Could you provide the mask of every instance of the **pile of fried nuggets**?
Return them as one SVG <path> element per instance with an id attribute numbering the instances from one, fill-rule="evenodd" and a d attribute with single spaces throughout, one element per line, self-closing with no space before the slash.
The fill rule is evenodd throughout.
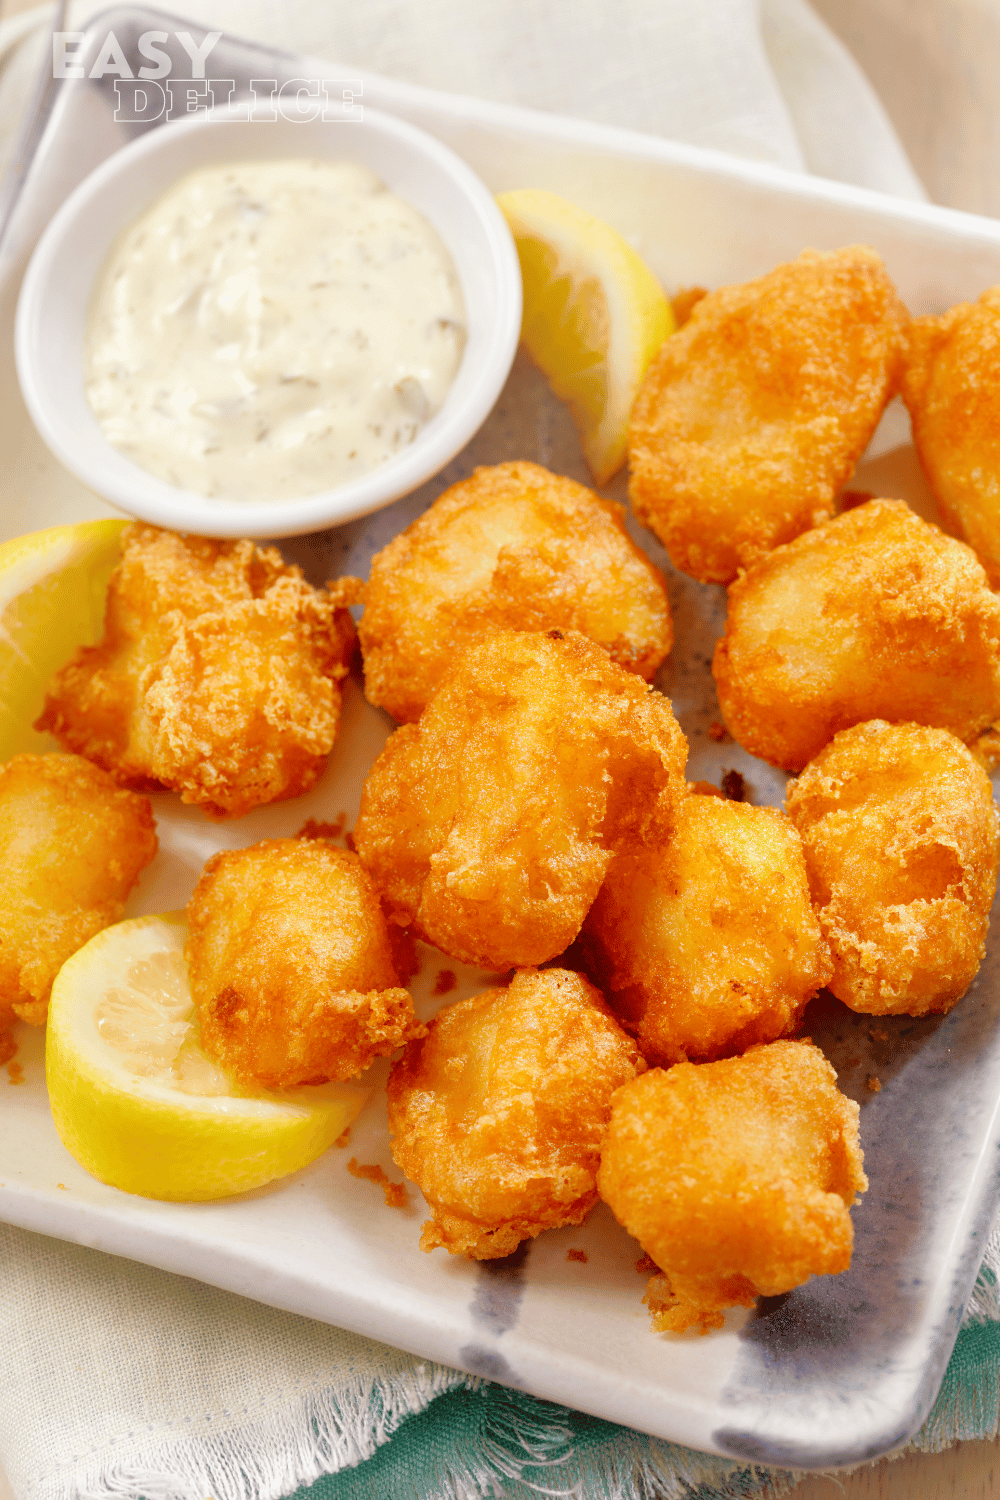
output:
<path id="1" fill-rule="evenodd" d="M 0 950 L 0 1010 L 40 1023 L 54 974 L 74 948 L 116 917 L 156 842 L 145 790 L 168 787 L 218 818 L 308 790 L 330 751 L 355 640 L 349 604 L 365 602 L 359 633 L 367 697 L 401 723 L 370 770 L 349 849 L 310 835 L 217 854 L 207 865 L 190 902 L 188 959 L 203 1048 L 242 1086 L 275 1088 L 347 1078 L 404 1044 L 387 1086 L 394 1156 L 432 1208 L 420 1244 L 478 1258 L 502 1257 L 545 1228 L 579 1223 L 601 1196 L 655 1264 L 646 1299 L 659 1329 L 720 1327 L 724 1310 L 850 1264 L 852 1201 L 865 1188 L 856 1105 L 839 1093 L 833 1069 L 808 1039 L 794 1039 L 807 1003 L 823 985 L 853 1010 L 875 1015 L 945 1012 L 970 986 L 983 956 L 998 863 L 998 820 L 984 766 L 1000 711 L 1000 598 L 1000 477 L 995 434 L 1000 418 L 1000 294 L 912 323 L 876 254 L 858 247 L 802 256 L 758 281 L 687 299 L 691 314 L 655 360 L 635 408 L 630 445 L 632 505 L 684 572 L 729 586 L 729 618 L 713 664 L 724 724 L 747 751 L 795 774 L 782 812 L 685 783 L 686 743 L 666 698 L 649 685 L 673 644 L 665 580 L 628 536 L 619 507 L 530 463 L 506 463 L 455 485 L 374 559 L 368 586 L 345 578 L 317 592 L 270 550 L 131 527 L 108 595 L 105 638 L 56 674 L 40 722 L 72 755 L 17 757 L 0 771 L 0 891 L 15 928 Z M 924 522 L 899 501 L 873 499 L 837 514 L 837 495 L 898 389 L 910 405 L 919 452 L 947 519 L 971 547 Z M 418 1021 L 406 985 L 415 968 L 412 937 L 498 975 L 498 986 Z"/>

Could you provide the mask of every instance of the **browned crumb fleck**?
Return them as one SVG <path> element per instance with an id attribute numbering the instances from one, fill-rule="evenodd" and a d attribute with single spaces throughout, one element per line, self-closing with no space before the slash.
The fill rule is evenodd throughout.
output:
<path id="1" fill-rule="evenodd" d="M 635 1262 L 636 1271 L 640 1274 L 655 1274 L 659 1273 L 659 1269 L 648 1255 L 644 1254 Z"/>
<path id="2" fill-rule="evenodd" d="M 335 1148 L 343 1149 L 349 1144 L 351 1131 L 351 1127 L 347 1126 L 334 1142 Z"/>
<path id="3" fill-rule="evenodd" d="M 689 790 L 692 794 L 699 795 L 707 795 L 719 798 L 724 798 L 725 794 L 716 786 L 712 783 L 707 781 L 700 781 L 688 784 Z"/>
<path id="4" fill-rule="evenodd" d="M 347 1164 L 347 1171 L 357 1179 L 369 1180 L 379 1184 L 388 1180 L 384 1171 L 379 1164 L 359 1164 L 356 1158 L 352 1157 Z"/>
<path id="5" fill-rule="evenodd" d="M 67 1190 L 65 1184 L 61 1182 L 57 1182 L 57 1188 L 61 1190 Z"/>
<path id="6" fill-rule="evenodd" d="M 873 493 L 859 490 L 842 490 L 838 496 L 836 502 L 838 512 L 842 513 L 860 506 L 873 498 Z"/>
<path id="7" fill-rule="evenodd" d="M 379 1164 L 359 1164 L 353 1156 L 347 1164 L 347 1170 L 354 1178 L 369 1180 L 382 1188 L 385 1204 L 390 1207 L 405 1207 L 409 1201 L 405 1184 L 391 1182 Z"/>
<path id="8" fill-rule="evenodd" d="M 872 1040 L 882 1042 L 887 1042 L 891 1039 L 889 1032 L 883 1028 L 878 1026 L 874 1026 L 869 1029 L 869 1035 Z"/>
<path id="9" fill-rule="evenodd" d="M 9 1077 L 9 1081 L 11 1085 L 18 1085 L 24 1082 L 23 1068 L 17 1061 L 10 1061 L 7 1065 L 7 1069 Z"/>
<path id="10" fill-rule="evenodd" d="M 343 834 L 347 816 L 346 812 L 341 812 L 333 823 L 309 818 L 294 836 L 298 839 L 317 839 L 336 840 Z"/>
<path id="11" fill-rule="evenodd" d="M 676 324 L 679 329 L 687 322 L 694 307 L 707 293 L 707 289 L 697 286 L 680 288 L 670 300 Z"/>
<path id="12" fill-rule="evenodd" d="M 730 739 L 730 735 L 724 724 L 719 721 L 712 721 L 708 727 L 708 735 L 714 741 L 720 743 L 728 742 Z"/>
<path id="13" fill-rule="evenodd" d="M 443 968 L 438 974 L 432 992 L 435 996 L 447 994 L 457 986 L 457 979 L 453 970 Z"/>
<path id="14" fill-rule="evenodd" d="M 723 773 L 721 784 L 723 793 L 727 799 L 737 802 L 743 802 L 747 800 L 747 792 L 745 780 L 738 770 L 730 770 Z"/>
<path id="15" fill-rule="evenodd" d="M 581 1249 L 569 1248 L 566 1255 L 566 1261 L 573 1262 L 587 1263 L 588 1259 L 587 1253 Z"/>
<path id="16" fill-rule="evenodd" d="M 881 1090 L 881 1084 L 879 1079 L 876 1075 L 872 1075 L 867 1078 L 866 1086 L 869 1092 L 876 1093 Z"/>

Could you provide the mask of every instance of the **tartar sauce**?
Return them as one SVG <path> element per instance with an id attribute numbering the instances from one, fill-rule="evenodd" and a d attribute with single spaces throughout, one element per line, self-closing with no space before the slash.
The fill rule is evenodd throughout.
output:
<path id="1" fill-rule="evenodd" d="M 207 496 L 264 501 L 316 494 L 369 471 L 408 445 L 443 403 L 465 347 L 465 314 L 457 272 L 441 240 L 422 215 L 362 167 L 316 160 L 280 160 L 207 167 L 180 180 L 125 232 L 110 257 L 89 315 L 86 396 L 109 441 L 156 477 Z"/>

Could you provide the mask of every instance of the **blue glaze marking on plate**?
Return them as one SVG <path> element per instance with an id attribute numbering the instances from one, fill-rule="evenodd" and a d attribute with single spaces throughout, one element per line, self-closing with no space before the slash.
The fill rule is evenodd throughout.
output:
<path id="1" fill-rule="evenodd" d="M 476 1291 L 469 1309 L 473 1320 L 496 1340 L 517 1324 L 524 1291 L 524 1273 L 532 1241 L 526 1240 L 508 1257 L 478 1262 Z M 462 1347 L 460 1357 L 464 1366 L 472 1373 L 516 1387 L 524 1387 L 501 1353 L 491 1345 L 474 1342 Z"/>

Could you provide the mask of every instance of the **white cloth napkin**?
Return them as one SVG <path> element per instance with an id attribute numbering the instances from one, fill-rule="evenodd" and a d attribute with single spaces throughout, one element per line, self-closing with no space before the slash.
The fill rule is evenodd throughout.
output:
<path id="1" fill-rule="evenodd" d="M 977 213 L 1000 216 L 1000 109 L 1000 4 L 993 0 L 882 0 L 814 0 L 815 9 L 848 45 L 874 85 L 932 201 Z"/>
<path id="2" fill-rule="evenodd" d="M 0 1339 L 8 1374 L 0 1389 L 0 1457 L 17 1500 L 55 1500 L 141 1494 L 163 1500 L 266 1500 L 369 1455 L 404 1417 L 465 1377 L 335 1329 L 268 1309 L 184 1279 L 10 1228 L 0 1228 Z M 882 106 L 856 62 L 804 0 L 551 0 L 363 0 L 334 6 L 319 0 L 179 0 L 179 7 L 198 23 L 427 85 L 619 124 L 919 199 L 924 192 Z M 929 44 L 937 66 L 925 57 L 922 80 L 942 77 L 946 12 L 961 12 L 984 40 L 990 29 L 974 0 L 920 8 L 901 0 L 819 0 L 820 10 L 857 45 L 902 123 L 911 125 L 928 178 L 943 197 L 941 135 L 925 115 L 918 126 L 884 38 L 909 32 L 913 49 Z M 30 38 L 8 56 L 0 80 L 0 154 L 14 131 L 43 44 Z M 77 27 L 105 4 L 78 0 L 67 24 Z"/>
<path id="3" fill-rule="evenodd" d="M 444 90 L 586 117 L 914 198 L 925 195 L 875 93 L 848 52 L 803 0 L 618 0 L 491 0 L 365 0 L 331 6 L 326 0 L 177 0 L 177 8 L 199 24 Z M 0 156 L 29 94 L 43 42 L 25 43 L 0 77 Z M 106 0 L 74 0 L 66 27 L 79 27 L 106 5 Z M 845 10 L 861 9 L 866 0 L 845 0 Z"/>

